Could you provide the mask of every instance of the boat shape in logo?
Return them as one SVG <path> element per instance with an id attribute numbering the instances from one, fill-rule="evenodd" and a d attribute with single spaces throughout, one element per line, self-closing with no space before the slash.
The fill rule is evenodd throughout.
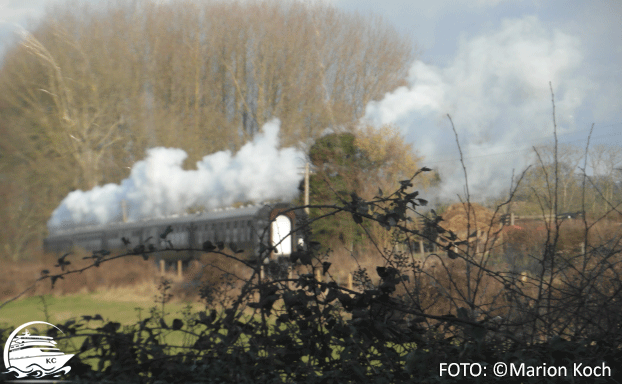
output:
<path id="1" fill-rule="evenodd" d="M 51 324 L 39 321 L 34 321 L 22 325 L 13 331 L 6 342 L 3 356 L 5 365 L 7 368 L 7 373 L 14 373 L 19 378 L 31 377 L 38 378 L 47 376 L 58 377 L 69 372 L 72 368 L 63 366 L 75 355 L 71 354 L 65 354 L 56 347 L 56 342 L 52 337 L 31 335 L 26 327 L 36 324 L 45 324 L 59 329 Z M 25 329 L 22 335 L 17 334 L 23 329 Z"/>

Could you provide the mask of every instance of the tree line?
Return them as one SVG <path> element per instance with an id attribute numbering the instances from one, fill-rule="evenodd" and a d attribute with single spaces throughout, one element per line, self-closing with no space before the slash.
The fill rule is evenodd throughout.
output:
<path id="1" fill-rule="evenodd" d="M 5 54 L 0 73 L 0 133 L 0 174 L 3 199 L 0 217 L 6 226 L 0 235 L 3 256 L 18 260 L 46 235 L 45 224 L 52 211 L 68 192 L 123 180 L 134 162 L 143 158 L 146 148 L 161 146 L 182 148 L 189 154 L 188 165 L 208 154 L 223 149 L 236 150 L 253 137 L 264 123 L 275 116 L 281 120 L 281 141 L 284 146 L 307 144 L 328 128 L 352 123 L 362 115 L 365 105 L 405 82 L 408 65 L 414 57 L 411 41 L 378 17 L 345 13 L 327 5 L 292 2 L 184 2 L 157 4 L 147 1 L 101 6 L 62 6 L 49 10 L 36 27 L 19 38 Z"/>
<path id="2" fill-rule="evenodd" d="M 264 123 L 277 116 L 281 121 L 281 144 L 302 146 L 317 171 L 311 177 L 312 200 L 317 204 L 338 202 L 331 188 L 369 199 L 397 181 L 407 179 L 422 161 L 393 126 L 376 128 L 357 125 L 367 103 L 406 83 L 407 68 L 415 56 L 412 42 L 378 17 L 345 13 L 327 5 L 269 1 L 243 2 L 183 2 L 156 4 L 147 0 L 130 3 L 72 7 L 62 6 L 49 10 L 32 31 L 26 32 L 6 51 L 0 71 L 0 181 L 0 219 L 5 224 L 0 232 L 0 257 L 19 260 L 41 246 L 51 212 L 70 191 L 123 180 L 148 148 L 159 146 L 182 148 L 188 153 L 188 165 L 208 154 L 225 149 L 235 151 L 254 136 Z M 601 145 L 589 147 L 586 161 L 584 147 L 560 145 L 557 170 L 560 211 L 565 212 L 584 210 L 594 217 L 619 214 L 622 174 L 622 152 L 618 146 Z M 553 147 L 537 148 L 538 156 L 516 192 L 511 208 L 519 214 L 536 214 L 552 206 L 551 189 L 555 175 Z M 340 219 L 317 231 L 318 235 L 333 226 L 323 237 L 341 240 L 351 249 L 358 235 Z M 438 174 L 422 179 L 421 186 L 442 181 Z M 581 168 L 588 169 L 589 178 L 582 177 Z"/>
<path id="3" fill-rule="evenodd" d="M 550 211 L 553 206 L 554 186 L 558 191 L 557 203 L 559 212 L 583 212 L 592 219 L 597 219 L 605 217 L 618 221 L 622 218 L 620 208 L 622 204 L 622 150 L 619 146 L 608 144 L 599 144 L 591 146 L 583 146 L 568 144 L 560 144 L 557 149 L 557 167 L 556 167 L 554 146 L 546 146 L 534 149 L 536 157 L 532 165 L 527 171 L 515 195 L 515 208 L 524 214 L 539 214 Z"/>

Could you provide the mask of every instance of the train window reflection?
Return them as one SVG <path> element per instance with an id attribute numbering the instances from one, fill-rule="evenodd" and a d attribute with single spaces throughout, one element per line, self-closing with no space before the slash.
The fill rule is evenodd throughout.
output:
<path id="1" fill-rule="evenodd" d="M 272 243 L 273 246 L 276 246 L 275 254 L 279 256 L 286 256 L 291 254 L 291 235 L 289 235 L 291 228 L 291 221 L 286 215 L 280 215 L 275 218 L 271 225 Z"/>

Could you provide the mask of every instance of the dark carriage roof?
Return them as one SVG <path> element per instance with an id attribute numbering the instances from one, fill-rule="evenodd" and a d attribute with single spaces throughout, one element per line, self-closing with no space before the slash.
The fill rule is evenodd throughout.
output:
<path id="1" fill-rule="evenodd" d="M 205 222 L 225 220 L 230 219 L 253 218 L 257 216 L 262 209 L 268 209 L 286 206 L 288 204 L 280 203 L 275 204 L 263 204 L 249 205 L 238 208 L 228 207 L 195 214 L 174 215 L 166 217 L 126 222 L 118 222 L 101 225 L 82 226 L 73 228 L 62 229 L 58 229 L 51 232 L 48 238 L 59 237 L 70 235 L 78 235 L 104 231 L 125 230 L 129 229 L 190 223 L 195 222 Z"/>

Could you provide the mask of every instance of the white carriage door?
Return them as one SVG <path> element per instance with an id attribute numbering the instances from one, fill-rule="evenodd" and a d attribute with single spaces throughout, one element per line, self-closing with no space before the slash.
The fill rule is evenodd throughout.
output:
<path id="1" fill-rule="evenodd" d="M 277 243 L 275 255 L 280 256 L 287 256 L 291 254 L 292 248 L 291 236 L 289 234 L 291 230 L 291 222 L 289 218 L 283 215 L 279 215 L 272 223 L 271 231 L 272 235 L 272 244 L 274 247 Z"/>

